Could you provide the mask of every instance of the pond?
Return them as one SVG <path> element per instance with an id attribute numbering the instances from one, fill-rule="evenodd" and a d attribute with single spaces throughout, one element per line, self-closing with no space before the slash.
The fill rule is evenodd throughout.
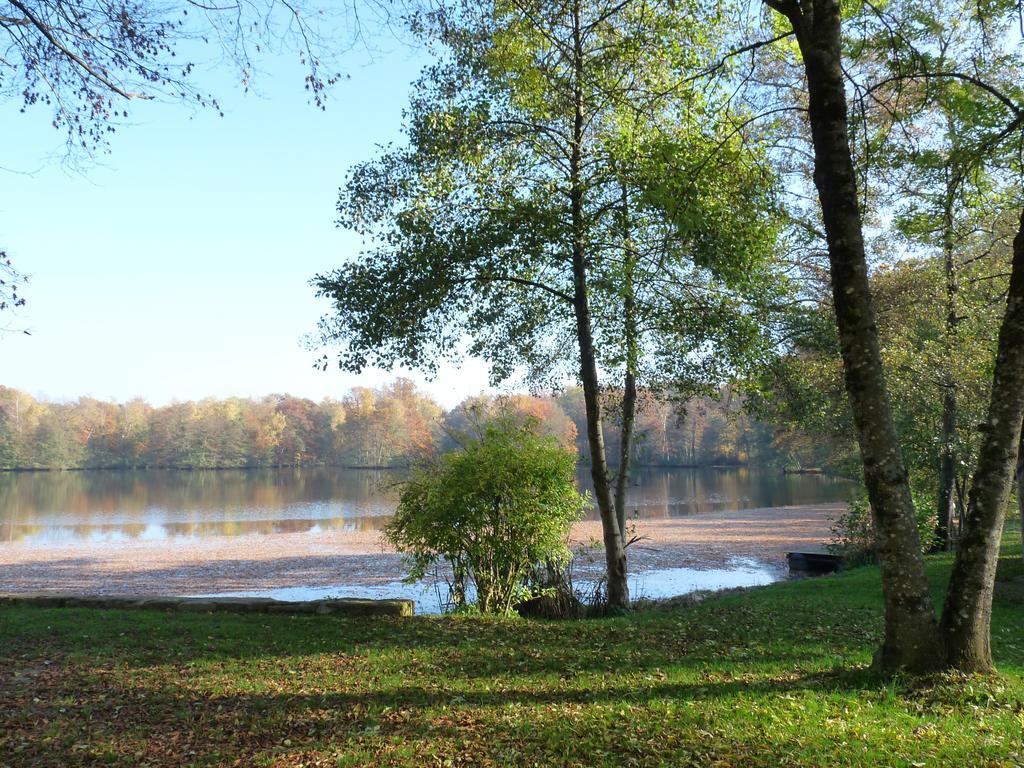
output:
<path id="1" fill-rule="evenodd" d="M 111 543 L 257 534 L 310 533 L 325 531 L 376 531 L 383 527 L 393 511 L 402 472 L 318 467 L 298 469 L 191 471 L 158 470 L 0 473 L 0 547 L 12 542 L 41 547 L 77 543 Z M 776 470 L 661 468 L 644 467 L 636 472 L 627 497 L 630 512 L 640 519 L 673 518 L 718 511 L 844 501 L 850 497 L 851 483 L 817 475 L 785 475 Z M 580 487 L 589 486 L 589 470 L 580 468 Z"/>

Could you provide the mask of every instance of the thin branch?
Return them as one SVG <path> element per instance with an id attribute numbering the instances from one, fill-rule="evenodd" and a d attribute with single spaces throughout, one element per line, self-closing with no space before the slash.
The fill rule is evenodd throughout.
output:
<path id="1" fill-rule="evenodd" d="M 89 75 L 101 83 L 113 92 L 129 100 L 137 98 L 146 99 L 153 98 L 145 94 L 129 92 L 110 79 L 103 73 L 95 68 L 70 49 L 52 33 L 49 27 L 39 19 L 26 7 L 18 0 L 8 0 L 12 5 L 20 10 L 31 23 L 55 48 Z"/>
<path id="2" fill-rule="evenodd" d="M 574 304 L 574 298 L 570 295 L 560 290 L 536 281 L 512 276 L 491 276 L 477 275 L 459 280 L 456 282 L 463 284 L 475 282 L 505 282 L 535 288 L 558 298 L 570 304 Z"/>

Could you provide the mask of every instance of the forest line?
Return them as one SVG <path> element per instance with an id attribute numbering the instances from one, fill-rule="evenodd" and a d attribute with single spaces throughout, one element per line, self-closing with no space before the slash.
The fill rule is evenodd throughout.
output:
<path id="1" fill-rule="evenodd" d="M 154 406 L 139 398 L 120 403 L 85 397 L 66 403 L 42 401 L 16 389 L 0 385 L 0 470 L 48 470 L 156 468 L 201 469 L 328 465 L 375 468 L 405 467 L 455 448 L 456 435 L 472 430 L 473 422 L 501 410 L 537 421 L 540 430 L 575 448 L 582 463 L 590 462 L 582 390 L 573 387 L 553 395 L 481 395 L 469 398 L 448 411 L 406 379 L 400 378 L 378 388 L 355 387 L 339 399 L 312 400 L 285 394 L 256 398 L 205 399 Z M 640 465 L 665 466 L 757 465 L 778 467 L 790 461 L 788 453 L 776 445 L 775 430 L 744 411 L 739 397 L 693 398 L 684 406 L 665 398 L 647 397 L 638 415 L 632 461 Z M 606 430 L 608 449 L 618 452 L 617 430 Z"/>

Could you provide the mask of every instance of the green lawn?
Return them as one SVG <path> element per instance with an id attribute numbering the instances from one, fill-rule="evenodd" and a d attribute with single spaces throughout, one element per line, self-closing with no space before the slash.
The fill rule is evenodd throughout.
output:
<path id="1" fill-rule="evenodd" d="M 0 608 L 0 765 L 369 765 L 776 766 L 785 765 L 972 766 L 1024 765 L 1024 571 L 1012 536 L 1001 567 L 992 638 L 1001 676 L 993 679 L 940 677 L 918 681 L 872 677 L 867 668 L 880 631 L 879 582 L 875 569 L 860 569 L 835 577 L 776 585 L 683 609 L 644 612 L 621 618 L 563 623 L 472 618 L 354 619 L 23 608 Z M 948 571 L 949 557 L 934 557 L 929 566 L 937 589 Z"/>

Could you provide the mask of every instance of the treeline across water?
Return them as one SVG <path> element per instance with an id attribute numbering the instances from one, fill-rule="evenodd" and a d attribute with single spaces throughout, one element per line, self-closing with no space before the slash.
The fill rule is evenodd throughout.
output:
<path id="1" fill-rule="evenodd" d="M 15 389 L 0 385 L 0 469 L 158 468 L 219 468 L 326 465 L 358 467 L 390 467 L 406 465 L 455 446 L 454 435 L 471 428 L 473 420 L 502 408 L 539 421 L 541 428 L 578 450 L 582 462 L 589 461 L 582 391 L 572 388 L 551 396 L 475 396 L 447 412 L 406 378 L 379 388 L 354 388 L 343 397 L 318 402 L 289 395 L 272 395 L 257 399 L 235 398 L 177 402 L 157 408 L 138 398 L 121 404 L 86 397 L 70 403 L 43 402 Z M 748 416 L 734 397 L 692 400 L 684 407 L 650 397 L 638 414 L 634 460 L 640 464 L 670 466 L 781 464 L 770 427 Z M 617 429 L 606 430 L 609 456 L 618 456 Z"/>

